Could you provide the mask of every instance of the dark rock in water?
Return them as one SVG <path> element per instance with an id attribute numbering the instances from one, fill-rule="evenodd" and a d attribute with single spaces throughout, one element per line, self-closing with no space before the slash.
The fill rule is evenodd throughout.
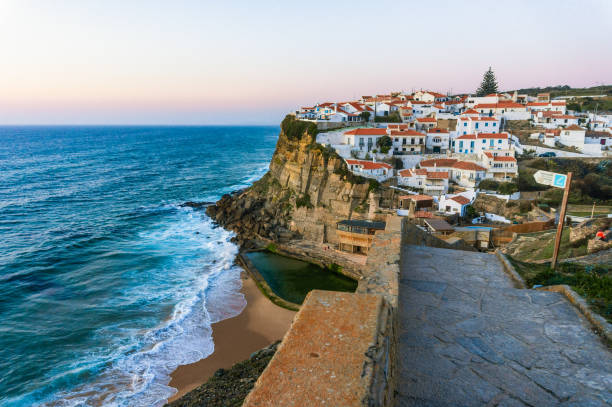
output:
<path id="1" fill-rule="evenodd" d="M 241 406 L 244 400 L 253 387 L 257 379 L 261 374 L 274 354 L 280 342 L 276 342 L 268 347 L 252 354 L 249 359 L 236 364 L 229 369 L 218 369 L 206 383 L 186 394 L 182 397 L 166 405 L 170 407 L 212 407 Z"/>
<path id="2" fill-rule="evenodd" d="M 188 201 L 180 205 L 182 207 L 190 207 L 196 209 L 202 208 L 203 207 L 207 207 L 214 204 L 214 202 L 198 202 Z"/>

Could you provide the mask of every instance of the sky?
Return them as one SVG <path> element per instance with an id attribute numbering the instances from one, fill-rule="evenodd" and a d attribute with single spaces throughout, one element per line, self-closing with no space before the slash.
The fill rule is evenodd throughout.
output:
<path id="1" fill-rule="evenodd" d="M 501 89 L 568 84 L 576 88 L 612 84 L 612 0 L 468 1 L 312 1 L 100 0 L 0 0 L 0 124 L 278 124 L 288 111 L 320 102 L 348 100 L 371 94 L 424 89 L 442 92 L 467 93 L 475 91 L 489 65 L 494 70 Z"/>

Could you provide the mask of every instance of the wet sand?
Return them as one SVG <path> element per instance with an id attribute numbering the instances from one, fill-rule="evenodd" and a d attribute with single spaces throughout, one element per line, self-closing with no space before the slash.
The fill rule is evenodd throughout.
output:
<path id="1" fill-rule="evenodd" d="M 294 317 L 295 312 L 277 306 L 267 299 L 259 290 L 252 279 L 243 271 L 242 278 L 243 285 L 242 290 L 248 303 L 242 313 L 235 317 L 221 321 L 212 325 L 214 346 L 214 353 L 206 358 L 192 364 L 180 366 L 171 374 L 170 386 L 179 389 L 177 393 L 168 400 L 173 401 L 204 383 L 220 368 L 229 368 L 234 364 L 249 358 L 252 353 L 269 345 L 275 341 L 281 339 L 288 330 Z"/>

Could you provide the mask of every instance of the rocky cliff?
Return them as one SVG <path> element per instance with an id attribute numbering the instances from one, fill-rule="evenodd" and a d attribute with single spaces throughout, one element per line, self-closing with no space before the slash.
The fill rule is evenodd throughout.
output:
<path id="1" fill-rule="evenodd" d="M 283 242 L 300 238 L 316 242 L 336 243 L 336 222 L 343 219 L 366 219 L 371 206 L 370 217 L 376 216 L 374 208 L 379 205 L 388 206 L 394 198 L 394 190 L 383 187 L 376 182 L 357 177 L 349 172 L 345 162 L 333 150 L 316 143 L 317 128 L 313 124 L 296 120 L 289 116 L 281 124 L 281 132 L 267 173 L 249 188 L 224 196 L 214 205 L 208 207 L 207 212 L 215 221 L 226 228 L 237 232 L 239 244 L 249 247 L 253 245 L 255 240 L 269 240 Z"/>

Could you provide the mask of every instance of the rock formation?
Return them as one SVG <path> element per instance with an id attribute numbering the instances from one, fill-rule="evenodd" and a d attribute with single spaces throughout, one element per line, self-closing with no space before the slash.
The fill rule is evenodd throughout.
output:
<path id="1" fill-rule="evenodd" d="M 237 232 L 239 243 L 247 247 L 254 245 L 254 240 L 269 240 L 282 242 L 301 238 L 317 242 L 335 243 L 336 222 L 343 219 L 367 219 L 370 202 L 368 198 L 371 192 L 376 190 L 379 197 L 379 206 L 389 206 L 394 198 L 394 190 L 382 187 L 376 182 L 352 174 L 341 157 L 332 149 L 316 143 L 316 125 L 298 121 L 289 116 L 283 122 L 277 145 L 270 164 L 269 171 L 249 188 L 224 196 L 214 205 L 208 207 L 207 212 L 215 221 L 226 228 Z"/>

